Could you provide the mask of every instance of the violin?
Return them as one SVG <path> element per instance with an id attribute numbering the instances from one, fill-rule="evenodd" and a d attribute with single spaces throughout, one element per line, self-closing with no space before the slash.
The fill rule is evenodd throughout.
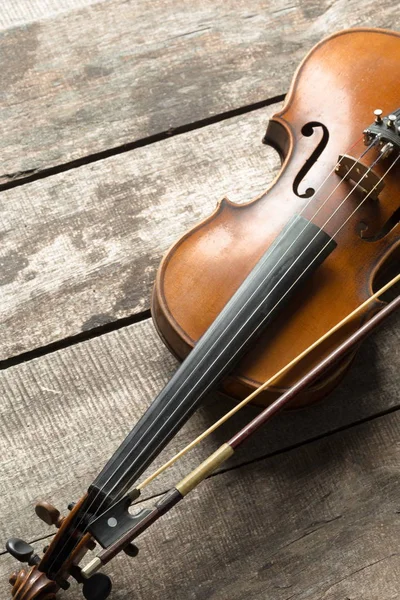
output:
<path id="1" fill-rule="evenodd" d="M 122 551 L 133 557 L 137 555 L 136 539 L 230 457 L 253 433 L 282 408 L 303 406 L 321 400 L 340 382 L 364 337 L 400 307 L 400 295 L 385 305 L 383 294 L 400 282 L 400 99 L 397 86 L 400 78 L 400 33 L 376 29 L 344 30 L 320 42 L 300 64 L 282 110 L 269 121 L 264 141 L 278 151 L 282 161 L 281 172 L 266 192 L 246 204 L 237 205 L 223 198 L 214 213 L 183 236 L 166 254 L 158 271 L 152 299 L 152 315 L 158 331 L 170 350 L 183 362 L 80 499 L 70 506 L 66 517 L 45 501 L 36 505 L 36 516 L 59 530 L 40 558 L 29 544 L 15 537 L 7 541 L 7 551 L 26 565 L 11 575 L 12 600 L 52 600 L 75 579 L 87 600 L 104 600 L 111 594 L 111 579 L 98 570 Z M 156 505 L 131 514 L 129 510 L 145 486 L 250 400 L 264 406 L 259 415 L 166 493 Z M 222 389 L 238 401 L 231 411 L 146 479 L 140 482 L 142 474 L 213 389 Z M 93 550 L 95 557 L 82 568 L 82 559 Z"/>

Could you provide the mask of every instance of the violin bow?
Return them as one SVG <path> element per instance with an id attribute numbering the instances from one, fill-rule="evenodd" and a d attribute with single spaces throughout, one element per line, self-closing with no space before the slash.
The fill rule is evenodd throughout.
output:
<path id="1" fill-rule="evenodd" d="M 275 415 L 294 400 L 299 393 L 319 379 L 325 372 L 350 351 L 372 333 L 372 331 L 389 318 L 400 306 L 400 294 L 373 316 L 356 331 L 324 358 L 304 376 L 231 438 L 223 444 L 211 455 L 167 492 L 153 508 L 143 511 L 143 515 L 134 526 L 116 541 L 101 552 L 81 570 L 84 578 L 89 578 L 128 546 L 151 525 L 170 510 L 232 456 L 238 448 Z M 400 282 L 400 273 L 371 296 L 323 336 L 267 381 L 176 455 L 135 488 L 129 495 L 137 498 L 143 488 L 217 428 L 252 400 L 274 381 L 279 378 L 335 332 L 349 322 L 396 284 Z"/>

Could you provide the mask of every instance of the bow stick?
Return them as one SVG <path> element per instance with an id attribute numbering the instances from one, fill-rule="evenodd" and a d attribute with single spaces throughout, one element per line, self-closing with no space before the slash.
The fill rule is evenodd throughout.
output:
<path id="1" fill-rule="evenodd" d="M 302 391 L 317 380 L 321 375 L 369 335 L 379 325 L 395 312 L 400 306 L 400 295 L 383 308 L 321 361 L 308 373 L 219 448 L 196 468 L 168 491 L 149 513 L 118 540 L 101 552 L 82 571 L 83 577 L 89 577 L 106 564 L 152 524 L 172 508 L 235 453 L 237 449 L 263 425 L 288 404 Z M 141 489 L 224 422 L 231 416 L 297 363 L 312 350 L 340 328 L 358 315 L 369 305 L 400 281 L 400 273 L 363 303 L 291 362 L 278 373 L 262 385 L 200 436 L 138 486 L 137 490 Z"/>
<path id="2" fill-rule="evenodd" d="M 392 287 L 400 281 L 400 273 L 375 293 L 337 324 L 302 352 L 249 395 L 219 419 L 170 459 L 139 484 L 136 489 L 141 490 L 152 482 L 156 478 L 207 437 L 266 389 L 273 384 L 331 336 L 349 322 Z"/>

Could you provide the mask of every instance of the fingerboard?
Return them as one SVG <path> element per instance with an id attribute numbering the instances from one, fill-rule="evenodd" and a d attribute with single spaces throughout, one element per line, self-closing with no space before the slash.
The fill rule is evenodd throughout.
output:
<path id="1" fill-rule="evenodd" d="M 89 496 L 97 506 L 99 501 L 115 502 L 138 478 L 198 407 L 206 393 L 215 388 L 243 356 L 257 337 L 268 325 L 307 277 L 316 270 L 336 246 L 336 242 L 314 224 L 300 216 L 295 216 L 286 226 L 274 243 L 262 257 L 207 331 L 202 337 L 111 458 L 89 489 Z"/>

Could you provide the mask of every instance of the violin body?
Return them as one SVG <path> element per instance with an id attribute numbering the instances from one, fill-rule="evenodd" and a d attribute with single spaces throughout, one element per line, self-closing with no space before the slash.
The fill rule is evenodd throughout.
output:
<path id="1" fill-rule="evenodd" d="M 165 256 L 157 276 L 152 303 L 153 319 L 164 341 L 183 362 L 80 499 L 65 518 L 52 506 L 42 502 L 35 508 L 38 516 L 59 530 L 42 557 L 36 556 L 32 547 L 17 538 L 9 539 L 7 549 L 15 558 L 30 565 L 11 576 L 13 600 L 54 600 L 59 589 L 67 589 L 71 576 L 81 583 L 86 600 L 106 600 L 112 586 L 106 574 L 92 574 L 103 564 L 99 556 L 82 570 L 79 565 L 84 555 L 98 543 L 111 559 L 120 548 L 132 556 L 136 556 L 130 532 L 142 531 L 184 497 L 198 479 L 211 473 L 209 459 L 158 502 L 155 507 L 131 515 L 128 509 L 139 496 L 142 485 L 132 486 L 198 406 L 208 390 L 220 383 L 230 395 L 240 399 L 271 378 L 354 310 L 357 317 L 350 320 L 279 379 L 277 386 L 265 389 L 261 402 L 268 404 L 319 364 L 325 374 L 297 397 L 297 407 L 317 400 L 334 388 L 355 354 L 345 354 L 340 363 L 320 362 L 382 307 L 374 295 L 365 310 L 356 311 L 385 277 L 385 269 L 399 264 L 400 252 L 400 68 L 400 34 L 384 30 L 360 29 L 341 32 L 321 42 L 306 57 L 296 74 L 284 108 L 270 121 L 264 141 L 278 150 L 282 160 L 281 173 L 266 192 L 247 204 L 237 205 L 224 198 L 213 214 L 182 237 Z M 217 460 L 231 456 L 234 447 L 224 443 Z M 239 443 L 240 432 L 231 444 Z"/>
<path id="2" fill-rule="evenodd" d="M 247 355 L 241 360 L 233 374 L 224 380 L 223 389 L 235 398 L 243 398 L 271 377 L 371 294 L 374 284 L 392 262 L 398 262 L 400 254 L 400 230 L 399 219 L 400 177 L 397 165 L 389 175 L 378 199 L 370 198 L 350 217 L 364 196 L 361 190 L 354 191 L 354 181 L 341 181 L 341 175 L 330 172 L 340 157 L 350 146 L 355 157 L 361 154 L 364 145 L 360 135 L 373 119 L 373 110 L 378 107 L 388 114 L 399 106 L 398 82 L 400 77 L 400 34 L 383 30 L 359 29 L 344 31 L 324 40 L 311 51 L 297 70 L 284 107 L 269 123 L 264 141 L 279 151 L 282 161 L 281 172 L 269 189 L 259 197 L 246 204 L 234 204 L 224 197 L 212 215 L 183 236 L 166 254 L 158 272 L 152 300 L 152 315 L 161 337 L 176 356 L 182 359 L 188 354 L 293 215 L 301 213 L 336 239 L 337 248 L 296 293 L 284 310 L 260 337 Z M 338 343 L 353 331 L 380 306 L 379 300 L 362 317 L 333 337 L 282 378 L 277 387 L 272 386 L 261 394 L 262 404 L 268 404 L 312 367 Z M 351 354 L 327 372 L 325 377 L 298 398 L 296 406 L 316 401 L 325 395 L 337 384 L 352 360 Z M 373 169 L 379 177 L 383 176 L 387 167 L 383 162 Z M 360 162 L 368 167 L 372 161 L 368 154 Z M 350 197 L 337 209 L 348 193 Z M 347 219 L 349 223 L 337 233 Z"/>

